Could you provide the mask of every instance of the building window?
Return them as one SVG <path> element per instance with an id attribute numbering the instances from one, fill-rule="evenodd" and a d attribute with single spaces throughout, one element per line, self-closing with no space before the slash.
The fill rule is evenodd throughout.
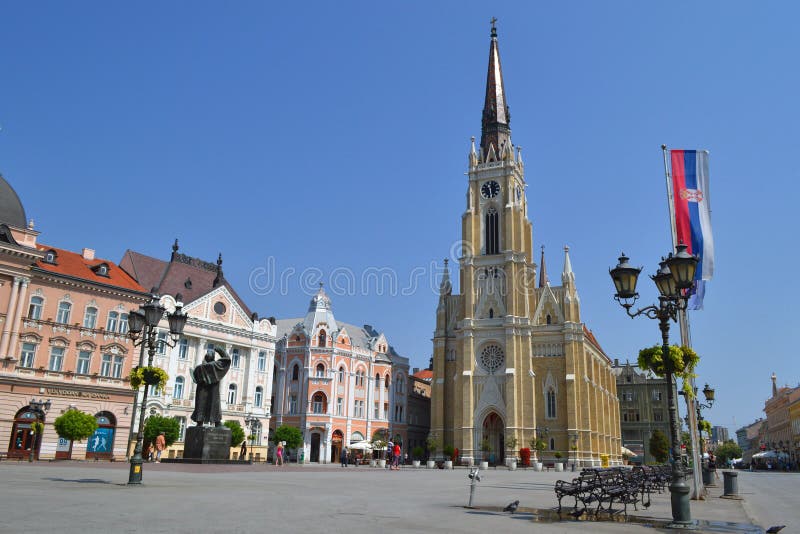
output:
<path id="1" fill-rule="evenodd" d="M 178 440 L 176 441 L 182 442 L 185 440 L 186 422 L 186 418 L 184 417 L 175 417 L 179 424 L 179 433 Z"/>
<path id="2" fill-rule="evenodd" d="M 68 323 L 70 319 L 71 305 L 69 302 L 63 301 L 59 303 L 57 314 L 56 322 L 64 324 Z"/>
<path id="3" fill-rule="evenodd" d="M 489 207 L 485 216 L 485 247 L 487 255 L 499 254 L 499 234 L 498 213 L 494 207 Z"/>
<path id="4" fill-rule="evenodd" d="M 157 354 L 162 356 L 166 354 L 167 346 L 167 332 L 158 332 L 157 337 L 158 342 L 157 349 Z"/>
<path id="5" fill-rule="evenodd" d="M 385 387 L 386 390 L 389 390 L 390 386 L 390 376 L 387 374 L 384 379 Z"/>
<path id="6" fill-rule="evenodd" d="M 336 415 L 341 416 L 343 415 L 343 398 L 339 397 L 338 399 L 337 397 Z"/>
<path id="7" fill-rule="evenodd" d="M 662 401 L 662 391 L 660 390 L 654 390 L 652 393 L 652 397 L 653 401 Z"/>
<path id="8" fill-rule="evenodd" d="M 88 375 L 90 370 L 91 352 L 83 350 L 79 352 L 77 362 L 76 373 L 80 375 Z"/>
<path id="9" fill-rule="evenodd" d="M 101 360 L 101 364 L 100 375 L 106 377 L 111 377 L 112 354 L 103 354 Z"/>
<path id="10" fill-rule="evenodd" d="M 231 367 L 234 368 L 239 368 L 240 366 L 240 352 L 238 348 L 233 348 L 231 354 Z"/>
<path id="11" fill-rule="evenodd" d="M 378 402 L 374 402 L 374 407 L 373 418 L 376 419 L 380 419 L 379 404 Z"/>
<path id="12" fill-rule="evenodd" d="M 54 371 L 61 371 L 62 368 L 65 350 L 63 347 L 51 347 L 50 356 L 49 366 L 49 370 Z"/>
<path id="13" fill-rule="evenodd" d="M 36 345 L 32 343 L 23 343 L 22 346 L 20 361 L 20 367 L 28 368 L 32 368 L 35 360 L 35 355 Z"/>
<path id="14" fill-rule="evenodd" d="M 354 407 L 355 415 L 353 415 L 357 418 L 363 418 L 364 416 L 364 401 L 362 400 L 356 400 L 355 403 Z"/>
<path id="15" fill-rule="evenodd" d="M 550 448 L 550 450 L 555 450 L 555 442 L 554 438 L 550 438 L 550 444 L 549 442 Z"/>
<path id="16" fill-rule="evenodd" d="M 57 255 L 55 251 L 54 250 L 50 250 L 48 251 L 47 251 L 44 258 L 43 259 L 44 262 L 50 264 L 55 264 L 56 262 Z"/>
<path id="17" fill-rule="evenodd" d="M 325 369 L 324 365 L 320 363 L 316 367 L 316 377 L 319 378 L 324 378 L 325 374 Z"/>
<path id="18" fill-rule="evenodd" d="M 175 384 L 173 390 L 173 396 L 172 394 L 173 399 L 182 399 L 184 390 L 184 377 L 178 376 L 175 380 Z"/>
<path id="19" fill-rule="evenodd" d="M 556 395 L 554 390 L 552 387 L 547 390 L 546 399 L 546 418 L 551 419 L 556 418 Z"/>
<path id="20" fill-rule="evenodd" d="M 122 378 L 122 372 L 124 364 L 124 356 L 114 356 L 112 375 L 113 375 L 113 378 Z"/>
<path id="21" fill-rule="evenodd" d="M 628 391 L 624 391 L 622 394 L 622 401 L 626 402 L 630 402 L 634 401 L 635 397 L 633 392 Z"/>
<path id="22" fill-rule="evenodd" d="M 384 403 L 383 408 L 383 417 L 384 419 L 388 419 L 388 403 Z"/>
<path id="23" fill-rule="evenodd" d="M 299 367 L 296 363 L 293 367 L 292 372 L 292 381 L 297 381 L 299 377 Z"/>
<path id="24" fill-rule="evenodd" d="M 261 386 L 257 386 L 255 390 L 254 399 L 254 406 L 256 407 L 260 407 L 262 406 L 263 398 L 263 389 Z"/>
<path id="25" fill-rule="evenodd" d="M 320 330 L 318 338 L 318 346 L 321 347 L 326 347 L 326 334 L 325 330 Z"/>
<path id="26" fill-rule="evenodd" d="M 640 412 L 636 409 L 629 409 L 623 411 L 622 416 L 623 414 L 623 422 L 640 422 Z"/>
<path id="27" fill-rule="evenodd" d="M 154 385 L 150 385 L 152 386 L 149 386 L 149 391 L 148 395 L 153 398 L 161 396 L 161 390 L 158 386 Z M 153 410 L 152 407 L 151 410 Z"/>
<path id="28" fill-rule="evenodd" d="M 123 312 L 120 316 L 119 329 L 119 333 L 125 335 L 128 331 L 128 314 Z"/>
<path id="29" fill-rule="evenodd" d="M 297 396 L 295 395 L 290 395 L 289 398 L 289 403 L 288 410 L 289 414 L 296 414 L 297 412 Z"/>
<path id="30" fill-rule="evenodd" d="M 178 358 L 184 360 L 187 358 L 188 354 L 189 343 L 187 338 L 181 338 L 178 344 Z"/>
<path id="31" fill-rule="evenodd" d="M 340 383 L 344 383 L 345 370 L 344 367 L 340 367 L 338 373 L 338 382 Z"/>
<path id="32" fill-rule="evenodd" d="M 664 420 L 663 412 L 659 410 L 653 412 L 653 421 L 656 422 L 663 422 Z"/>
<path id="33" fill-rule="evenodd" d="M 115 332 L 117 331 L 119 316 L 118 312 L 110 311 L 108 316 L 106 330 L 110 332 Z"/>
<path id="34" fill-rule="evenodd" d="M 228 388 L 227 404 L 232 405 L 236 404 L 237 396 L 237 386 L 234 384 L 230 384 Z"/>
<path id="35" fill-rule="evenodd" d="M 258 356 L 258 360 L 257 365 L 258 371 L 263 372 L 266 370 L 266 351 L 259 351 Z"/>
<path id="36" fill-rule="evenodd" d="M 36 320 L 41 319 L 42 312 L 43 306 L 43 301 L 44 301 L 42 297 L 35 296 L 32 297 L 30 302 L 28 314 L 28 318 Z"/>
<path id="37" fill-rule="evenodd" d="M 380 375 L 378 374 L 376 374 L 374 382 L 374 386 L 376 389 L 380 388 L 381 380 Z"/>
<path id="38" fill-rule="evenodd" d="M 324 414 L 326 411 L 325 400 L 325 395 L 320 392 L 316 392 L 312 398 L 312 409 L 313 413 L 318 414 Z"/>

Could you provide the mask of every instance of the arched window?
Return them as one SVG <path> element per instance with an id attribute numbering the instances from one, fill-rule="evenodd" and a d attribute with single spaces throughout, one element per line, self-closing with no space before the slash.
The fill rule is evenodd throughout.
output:
<path id="1" fill-rule="evenodd" d="M 318 346 L 323 347 L 327 346 L 326 345 L 326 334 L 325 330 L 320 330 L 318 338 Z"/>
<path id="2" fill-rule="evenodd" d="M 555 442 L 554 438 L 550 438 L 550 450 L 555 450 Z"/>
<path id="3" fill-rule="evenodd" d="M 379 388 L 381 383 L 381 378 L 379 374 L 376 374 L 375 378 L 374 385 L 375 388 Z"/>
<path id="4" fill-rule="evenodd" d="M 319 378 L 324 378 L 325 376 L 325 368 L 324 364 L 320 363 L 316 366 L 316 377 Z"/>
<path id="5" fill-rule="evenodd" d="M 263 400 L 263 389 L 261 386 L 257 386 L 255 390 L 254 401 L 255 408 L 256 407 L 261 407 Z"/>
<path id="6" fill-rule="evenodd" d="M 299 377 L 299 367 L 296 363 L 293 367 L 292 372 L 292 379 L 293 381 L 297 381 Z"/>
<path id="7" fill-rule="evenodd" d="M 98 426 L 94 433 L 87 439 L 86 456 L 87 459 L 94 458 L 110 458 L 113 454 L 113 449 L 116 426 L 116 419 L 112 413 L 103 411 L 96 414 L 95 416 Z"/>
<path id="8" fill-rule="evenodd" d="M 338 381 L 339 383 L 343 383 L 344 381 L 345 371 L 344 367 L 340 367 L 338 373 Z"/>
<path id="9" fill-rule="evenodd" d="M 175 378 L 175 383 L 173 391 L 173 396 L 172 394 L 173 399 L 183 399 L 184 383 L 184 377 L 179 376 Z"/>
<path id="10" fill-rule="evenodd" d="M 552 323 L 552 318 L 550 314 L 547 314 L 546 319 L 546 324 L 549 325 Z"/>
<path id="11" fill-rule="evenodd" d="M 494 312 L 493 308 L 490 308 L 489 311 L 489 318 L 493 318 L 494 316 Z"/>
<path id="12" fill-rule="evenodd" d="M 41 297 L 35 296 L 31 298 L 29 307 L 28 318 L 36 320 L 41 319 L 42 312 L 44 299 Z"/>
<path id="13" fill-rule="evenodd" d="M 556 395 L 554 390 L 552 387 L 547 390 L 546 399 L 546 416 L 548 419 L 552 419 L 556 418 Z"/>
<path id="14" fill-rule="evenodd" d="M 230 384 L 228 388 L 228 394 L 227 401 L 229 405 L 231 405 L 236 404 L 237 396 L 237 386 L 234 384 Z"/>
<path id="15" fill-rule="evenodd" d="M 485 250 L 486 255 L 499 254 L 499 236 L 498 213 L 494 207 L 489 207 L 486 212 L 484 224 L 485 228 Z"/>
<path id="16" fill-rule="evenodd" d="M 322 392 L 318 392 L 313 395 L 312 400 L 312 412 L 316 414 L 322 414 L 326 413 L 327 408 L 326 404 L 326 397 Z"/>
<path id="17" fill-rule="evenodd" d="M 57 315 L 56 322 L 65 324 L 69 322 L 71 309 L 71 303 L 64 301 L 59 303 Z"/>
<path id="18" fill-rule="evenodd" d="M 386 391 L 387 390 L 389 390 L 390 386 L 390 377 L 388 373 L 385 377 L 384 382 Z"/>
<path id="19" fill-rule="evenodd" d="M 86 307 L 83 323 L 84 328 L 94 329 L 96 325 L 98 309 L 92 306 Z"/>

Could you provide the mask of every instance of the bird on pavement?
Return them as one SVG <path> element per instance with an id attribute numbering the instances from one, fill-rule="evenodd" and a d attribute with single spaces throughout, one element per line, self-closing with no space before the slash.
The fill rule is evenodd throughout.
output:
<path id="1" fill-rule="evenodd" d="M 777 526 L 772 526 L 767 529 L 766 532 L 768 534 L 775 534 L 777 533 L 784 528 L 785 528 L 785 525 L 775 525 Z"/>
<path id="2" fill-rule="evenodd" d="M 519 500 L 515 500 L 507 505 L 503 510 L 505 512 L 509 512 L 513 514 L 517 509 L 519 504 Z"/>

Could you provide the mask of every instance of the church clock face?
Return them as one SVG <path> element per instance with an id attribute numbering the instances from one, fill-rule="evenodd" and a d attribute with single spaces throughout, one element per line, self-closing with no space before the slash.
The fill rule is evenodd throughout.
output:
<path id="1" fill-rule="evenodd" d="M 484 183 L 481 188 L 481 193 L 483 197 L 487 199 L 492 198 L 498 195 L 500 191 L 500 185 L 496 181 L 492 180 Z"/>

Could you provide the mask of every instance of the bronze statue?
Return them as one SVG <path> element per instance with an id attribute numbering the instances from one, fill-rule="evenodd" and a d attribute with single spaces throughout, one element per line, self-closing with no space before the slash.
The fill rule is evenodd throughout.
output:
<path id="1" fill-rule="evenodd" d="M 212 424 L 217 427 L 221 426 L 222 417 L 220 403 L 219 384 L 229 369 L 232 361 L 223 349 L 215 347 L 213 351 L 209 349 L 206 354 L 204 362 L 196 366 L 192 372 L 193 381 L 197 384 L 195 398 L 195 409 L 191 416 L 192 420 L 196 422 L 197 426 L 201 426 L 205 423 Z M 215 360 L 214 351 L 220 355 L 220 360 Z"/>

